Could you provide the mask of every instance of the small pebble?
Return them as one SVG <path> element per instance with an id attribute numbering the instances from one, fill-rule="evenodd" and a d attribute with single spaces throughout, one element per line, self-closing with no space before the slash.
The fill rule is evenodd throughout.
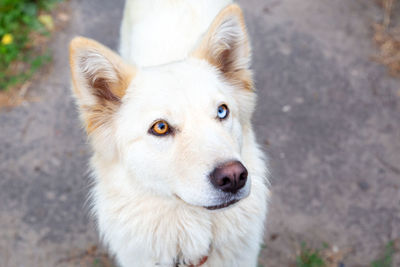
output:
<path id="1" fill-rule="evenodd" d="M 290 55 L 292 52 L 292 50 L 289 45 L 285 44 L 284 44 L 280 46 L 279 49 L 282 54 L 286 56 Z"/>
<path id="2" fill-rule="evenodd" d="M 45 193 L 46 198 L 50 200 L 54 200 L 56 196 L 54 192 L 53 191 L 49 191 Z"/>
<path id="3" fill-rule="evenodd" d="M 304 103 L 304 99 L 301 97 L 296 97 L 295 99 L 295 103 L 299 104 L 303 104 Z"/>
<path id="4" fill-rule="evenodd" d="M 61 162 L 55 157 L 54 157 L 50 160 L 51 162 L 54 166 L 60 166 L 61 164 Z"/>
<path id="5" fill-rule="evenodd" d="M 358 181 L 358 185 L 361 190 L 366 191 L 368 190 L 370 186 L 369 185 L 368 183 L 364 181 L 360 181 L 359 183 Z"/>
<path id="6" fill-rule="evenodd" d="M 285 105 L 282 109 L 282 111 L 286 113 L 290 111 L 291 110 L 291 106 L 287 105 Z"/>
<path id="7" fill-rule="evenodd" d="M 61 199 L 59 200 L 65 202 L 67 200 L 67 196 L 64 194 L 62 194 L 59 199 Z"/>

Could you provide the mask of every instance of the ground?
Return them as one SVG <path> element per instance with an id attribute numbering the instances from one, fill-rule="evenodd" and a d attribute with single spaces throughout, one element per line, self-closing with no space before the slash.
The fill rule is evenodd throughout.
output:
<path id="1" fill-rule="evenodd" d="M 400 238 L 400 81 L 390 77 L 384 67 L 372 61 L 370 57 L 376 53 L 372 40 L 372 23 L 380 19 L 381 12 L 372 1 L 358 0 L 241 0 L 254 47 L 254 66 L 258 97 L 258 107 L 255 114 L 254 123 L 259 141 L 269 155 L 272 174 L 271 186 L 272 194 L 266 228 L 265 245 L 260 256 L 262 266 L 291 266 L 302 241 L 317 247 L 326 243 L 344 253 L 344 266 L 366 266 L 379 255 L 389 241 Z M 90 182 L 87 173 L 87 163 L 90 152 L 71 97 L 67 49 L 68 43 L 75 34 L 90 37 L 116 49 L 123 4 L 123 0 L 70 0 L 71 18 L 69 24 L 55 36 L 53 44 L 54 60 L 51 66 L 29 90 L 29 95 L 33 100 L 13 109 L 0 111 L 0 267 L 22 267 L 83 266 L 79 256 L 98 242 L 93 220 L 88 214 L 88 206 L 85 202 Z M 400 266 L 400 257 L 396 254 L 394 266 Z"/>

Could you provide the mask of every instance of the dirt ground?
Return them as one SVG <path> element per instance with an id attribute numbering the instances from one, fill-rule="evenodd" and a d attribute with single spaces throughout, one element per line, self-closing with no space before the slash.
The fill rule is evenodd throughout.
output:
<path id="1" fill-rule="evenodd" d="M 265 242 L 260 257 L 260 263 L 266 267 L 293 266 L 301 243 L 305 242 L 312 247 L 326 246 L 339 252 L 343 266 L 367 266 L 380 255 L 388 241 L 400 238 L 400 80 L 390 76 L 385 68 L 370 58 L 378 52 L 373 42 L 373 23 L 382 20 L 382 10 L 371 0 L 240 0 L 252 38 L 255 76 L 258 93 L 258 105 L 254 120 L 258 139 L 269 156 L 272 173 L 272 194 L 266 228 Z M 0 267 L 97 266 L 103 255 L 92 246 L 99 246 L 93 220 L 89 217 L 85 201 L 89 186 L 87 163 L 90 153 L 70 93 L 67 46 L 72 36 L 83 35 L 95 39 L 113 48 L 117 48 L 123 0 L 70 0 L 71 17 L 67 25 L 55 35 L 53 44 L 54 60 L 47 73 L 31 86 L 28 93 L 34 101 L 0 112 Z M 400 266 L 400 257 L 397 252 L 393 266 Z"/>

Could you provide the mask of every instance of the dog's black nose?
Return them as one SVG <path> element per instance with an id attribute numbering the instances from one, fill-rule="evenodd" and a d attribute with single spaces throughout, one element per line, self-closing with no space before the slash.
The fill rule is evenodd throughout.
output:
<path id="1" fill-rule="evenodd" d="M 245 186 L 247 179 L 248 174 L 247 170 L 243 165 L 243 164 L 238 161 L 233 161 L 224 164 L 214 169 L 212 173 L 210 174 L 210 178 L 212 183 L 217 189 L 221 189 L 222 191 L 231 193 L 235 193 L 239 190 Z"/>

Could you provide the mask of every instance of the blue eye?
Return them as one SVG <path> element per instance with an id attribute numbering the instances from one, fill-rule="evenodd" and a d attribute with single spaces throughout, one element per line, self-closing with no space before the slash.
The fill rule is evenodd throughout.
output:
<path id="1" fill-rule="evenodd" d="M 226 119 L 227 118 L 229 114 L 229 110 L 227 106 L 224 104 L 223 104 L 219 106 L 218 109 L 217 115 L 220 120 Z"/>

